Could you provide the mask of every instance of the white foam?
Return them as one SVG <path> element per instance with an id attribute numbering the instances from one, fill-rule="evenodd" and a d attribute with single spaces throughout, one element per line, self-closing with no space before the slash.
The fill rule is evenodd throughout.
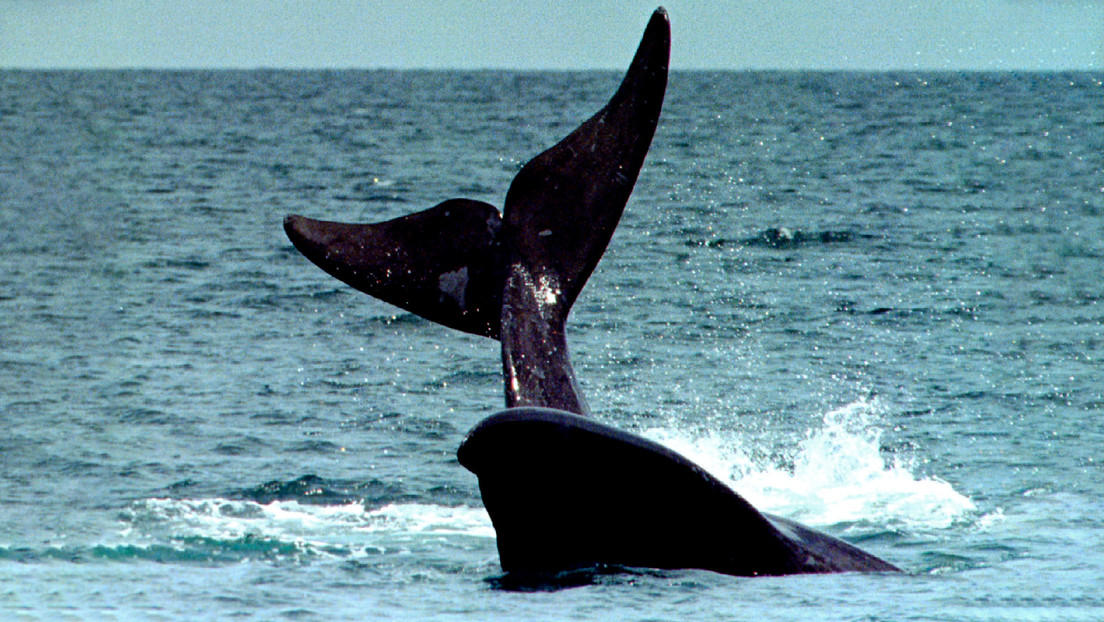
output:
<path id="1" fill-rule="evenodd" d="M 333 506 L 301 504 L 295 501 L 276 501 L 268 504 L 219 498 L 201 499 L 158 499 L 143 500 L 132 505 L 124 514 L 124 536 L 138 535 L 155 536 L 159 532 L 175 537 L 197 537 L 225 540 L 256 538 L 270 539 L 306 548 L 323 550 L 334 545 L 356 548 L 371 547 L 375 541 L 385 542 L 421 535 L 459 535 L 486 538 L 494 538 L 493 526 L 483 508 L 451 507 L 428 504 L 392 504 L 370 510 L 358 503 Z"/>
<path id="2" fill-rule="evenodd" d="M 408 503 L 410 504 L 390 504 L 366 513 L 368 518 L 367 524 L 359 529 L 373 532 L 384 531 L 408 533 L 426 533 L 462 535 L 480 537 L 495 537 L 494 529 L 486 510 L 482 508 L 452 507 L 424 504 Z"/>
<path id="3" fill-rule="evenodd" d="M 645 431 L 644 435 L 686 456 L 726 483 L 761 510 L 793 518 L 811 525 L 829 525 L 862 522 L 888 527 L 923 528 L 946 528 L 976 511 L 975 503 L 936 477 L 917 477 L 899 460 L 887 461 L 880 451 L 882 429 L 878 426 L 882 410 L 875 401 L 861 400 L 825 414 L 821 426 L 809 431 L 799 446 L 791 467 L 756 462 L 742 438 L 717 435 L 693 436 L 679 430 L 657 429 Z"/>

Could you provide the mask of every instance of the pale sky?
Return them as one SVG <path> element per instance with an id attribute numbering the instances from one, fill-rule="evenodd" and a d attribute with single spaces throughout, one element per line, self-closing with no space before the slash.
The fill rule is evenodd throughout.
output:
<path id="1" fill-rule="evenodd" d="M 503 0 L 484 2 L 469 0 L 0 0 L 0 68 L 425 68 L 624 69 L 658 0 Z M 673 28 L 672 69 L 1104 69 L 1104 0 L 665 0 Z"/>

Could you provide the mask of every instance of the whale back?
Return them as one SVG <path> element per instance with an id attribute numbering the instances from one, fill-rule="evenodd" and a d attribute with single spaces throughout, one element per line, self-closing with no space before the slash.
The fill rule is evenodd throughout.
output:
<path id="1" fill-rule="evenodd" d="M 478 476 L 481 495 L 495 528 L 502 567 L 509 572 L 555 572 L 603 564 L 658 568 L 697 568 L 741 576 L 858 571 L 893 571 L 897 568 L 841 540 L 787 520 L 762 514 L 734 491 L 683 456 L 652 441 L 570 413 L 544 408 L 515 408 L 493 415 L 475 426 L 458 449 L 459 462 Z"/>

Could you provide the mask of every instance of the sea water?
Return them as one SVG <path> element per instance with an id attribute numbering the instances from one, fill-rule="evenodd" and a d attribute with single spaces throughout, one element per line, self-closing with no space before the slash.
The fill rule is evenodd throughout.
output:
<path id="1" fill-rule="evenodd" d="M 0 617 L 7 619 L 417 619 L 1100 620 L 1104 614 L 1104 257 L 1104 75 L 1096 73 L 673 73 L 658 132 L 620 227 L 573 311 L 567 330 L 577 373 L 597 420 L 658 440 L 698 462 L 758 506 L 839 536 L 905 569 L 904 574 L 737 578 L 696 570 L 600 569 L 546 585 L 518 585 L 503 576 L 475 477 L 456 462 L 455 450 L 469 428 L 504 405 L 497 343 L 451 331 L 353 291 L 311 265 L 293 249 L 280 228 L 287 212 L 338 221 L 379 222 L 462 196 L 500 205 L 514 173 L 600 108 L 617 85 L 617 73 L 411 72 L 2 72 L 0 78 Z"/>

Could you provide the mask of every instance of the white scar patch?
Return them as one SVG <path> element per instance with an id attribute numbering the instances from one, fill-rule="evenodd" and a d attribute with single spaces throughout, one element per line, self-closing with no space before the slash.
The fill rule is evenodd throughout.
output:
<path id="1" fill-rule="evenodd" d="M 557 304 L 561 291 L 556 282 L 547 275 L 542 274 L 539 278 L 539 283 L 535 290 L 536 295 L 538 299 L 542 299 L 547 306 L 551 306 Z"/>
<path id="2" fill-rule="evenodd" d="M 468 274 L 468 267 L 464 266 L 457 270 L 441 274 L 439 278 L 439 290 L 457 303 L 461 310 L 466 310 L 465 305 L 466 305 L 465 294 L 469 279 Z"/>

